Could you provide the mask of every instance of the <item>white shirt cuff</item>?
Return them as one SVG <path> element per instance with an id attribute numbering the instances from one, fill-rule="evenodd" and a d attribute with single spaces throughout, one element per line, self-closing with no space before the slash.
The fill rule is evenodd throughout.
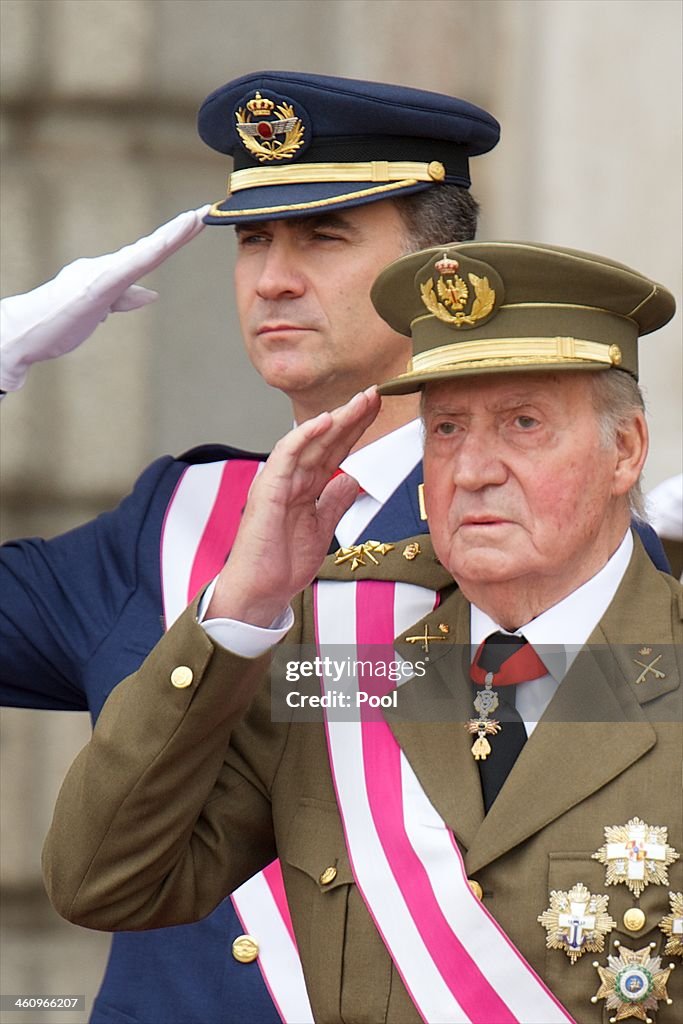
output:
<path id="1" fill-rule="evenodd" d="M 247 658 L 255 658 L 265 653 L 277 644 L 291 628 L 294 622 L 294 615 L 292 609 L 288 608 L 267 628 L 225 618 L 204 619 L 217 581 L 214 580 L 207 588 L 200 601 L 198 612 L 198 621 L 209 637 L 220 646 L 239 656 Z"/>

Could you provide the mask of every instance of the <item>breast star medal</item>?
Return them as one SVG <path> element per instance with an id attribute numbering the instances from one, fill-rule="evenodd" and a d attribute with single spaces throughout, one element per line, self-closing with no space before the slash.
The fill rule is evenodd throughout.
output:
<path id="1" fill-rule="evenodd" d="M 683 958 L 683 892 L 669 892 L 671 913 L 665 916 L 659 923 L 660 930 L 669 938 L 664 949 L 664 954 L 673 955 Z"/>
<path id="2" fill-rule="evenodd" d="M 631 950 L 615 941 L 614 945 L 619 948 L 618 956 L 608 955 L 608 967 L 603 967 L 594 962 L 600 978 L 600 989 L 591 999 L 594 1004 L 604 997 L 606 1009 L 617 1011 L 609 1019 L 611 1024 L 629 1018 L 635 1018 L 650 1024 L 654 1024 L 647 1011 L 656 1011 L 661 1000 L 668 1005 L 673 1004 L 667 993 L 666 984 L 675 965 L 671 964 L 666 968 L 662 968 L 660 957 L 651 955 L 655 943 L 637 951 Z"/>
<path id="3" fill-rule="evenodd" d="M 605 895 L 592 895 L 584 884 L 579 882 L 568 891 L 552 890 L 550 894 L 550 907 L 536 919 L 546 928 L 547 936 L 546 945 L 548 949 L 559 949 L 565 952 L 573 965 L 584 952 L 603 952 L 605 937 L 617 924 L 607 912 L 609 897 Z"/>
<path id="4" fill-rule="evenodd" d="M 606 885 L 625 884 L 635 897 L 639 897 L 645 887 L 650 884 L 668 885 L 668 868 L 679 856 L 675 849 L 667 844 L 667 827 L 647 825 L 636 816 L 625 825 L 605 827 L 604 831 L 606 843 L 592 857 L 606 866 Z"/>

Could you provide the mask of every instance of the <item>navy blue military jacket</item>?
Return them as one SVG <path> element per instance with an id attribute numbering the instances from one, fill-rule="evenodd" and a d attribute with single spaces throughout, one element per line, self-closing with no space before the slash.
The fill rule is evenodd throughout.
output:
<path id="1" fill-rule="evenodd" d="M 34 539 L 6 543 L 0 552 L 0 644 L 0 701 L 11 706 L 89 711 L 95 720 L 110 692 L 118 682 L 136 670 L 164 632 L 159 557 L 165 512 L 181 475 L 190 463 L 266 458 L 219 446 L 197 448 L 176 460 L 168 456 L 155 461 L 139 479 L 132 493 L 116 508 L 85 525 L 49 541 Z M 280 1021 L 255 963 L 238 964 L 231 955 L 232 942 L 243 930 L 228 898 L 209 917 L 194 925 L 114 936 L 106 974 L 91 1017 L 93 1024 L 273 1024 Z M 403 482 L 358 540 L 377 538 L 387 542 L 426 531 L 426 524 L 420 521 L 417 490 L 423 471 L 419 465 Z"/>

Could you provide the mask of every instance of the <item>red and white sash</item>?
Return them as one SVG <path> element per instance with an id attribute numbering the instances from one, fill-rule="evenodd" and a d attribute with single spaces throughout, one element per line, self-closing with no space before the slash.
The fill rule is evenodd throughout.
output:
<path id="1" fill-rule="evenodd" d="M 250 486 L 264 463 L 246 460 L 234 460 L 227 462 L 189 465 L 179 480 L 165 514 L 161 537 L 160 565 L 164 618 L 168 630 L 200 589 L 220 571 L 233 544 Z M 257 938 L 259 946 L 258 966 L 282 1021 L 300 1024 L 314 1024 L 286 898 L 279 860 L 236 889 L 231 898 L 237 914 L 245 931 Z"/>
<path id="2" fill-rule="evenodd" d="M 453 835 L 430 802 L 380 712 L 363 710 L 357 721 L 338 721 L 329 713 L 326 726 L 331 769 L 354 877 L 369 911 L 420 1015 L 430 1024 L 516 1024 L 567 1024 L 573 1020 L 544 984 L 469 887 L 464 864 Z M 344 654 L 353 661 L 394 660 L 393 639 L 435 608 L 435 592 L 407 584 L 372 581 L 349 582 L 319 581 L 314 586 L 316 641 L 321 659 L 327 648 L 345 644 Z M 349 688 L 377 693 L 386 672 L 374 672 L 372 682 L 367 678 L 352 680 Z M 339 689 L 339 682 L 323 678 L 323 690 Z M 394 686 L 387 682 L 384 693 Z"/>

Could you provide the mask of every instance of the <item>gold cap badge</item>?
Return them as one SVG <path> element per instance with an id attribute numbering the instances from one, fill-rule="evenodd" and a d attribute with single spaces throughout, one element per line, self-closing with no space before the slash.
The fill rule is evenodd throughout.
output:
<path id="1" fill-rule="evenodd" d="M 252 99 L 246 102 L 245 106 L 238 108 L 235 114 L 236 129 L 243 144 L 249 153 L 261 163 L 277 160 L 288 160 L 293 158 L 303 144 L 305 127 L 292 104 L 285 102 L 277 104 L 257 91 Z M 274 112 L 275 120 L 264 120 Z"/>
<path id="2" fill-rule="evenodd" d="M 494 307 L 496 293 L 486 276 L 478 276 L 472 272 L 467 274 L 468 281 L 473 290 L 473 298 L 470 304 L 470 289 L 462 276 L 456 275 L 461 266 L 458 261 L 449 257 L 445 252 L 443 257 L 434 264 L 434 270 L 439 274 L 435 282 L 433 275 L 420 285 L 420 293 L 423 304 L 438 319 L 456 328 L 469 327 L 489 316 Z"/>

